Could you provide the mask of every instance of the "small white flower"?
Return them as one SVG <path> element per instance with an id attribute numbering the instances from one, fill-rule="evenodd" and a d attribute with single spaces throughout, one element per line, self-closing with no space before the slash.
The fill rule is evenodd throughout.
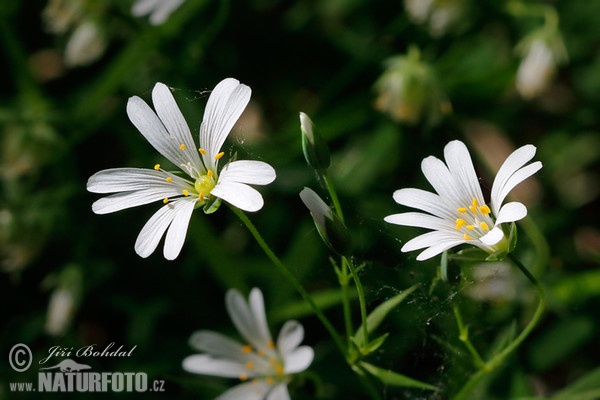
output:
<path id="1" fill-rule="evenodd" d="M 213 90 L 208 100 L 200 128 L 199 149 L 195 145 L 188 126 L 168 87 L 161 83 L 155 85 L 152 96 L 156 113 L 140 98 L 136 96 L 130 98 L 127 105 L 127 112 L 131 121 L 156 150 L 184 171 L 189 177 L 183 177 L 164 170 L 157 163 L 153 169 L 131 168 L 119 168 L 100 171 L 88 179 L 87 188 L 92 193 L 114 193 L 98 200 L 91 207 L 96 214 L 104 214 L 158 201 L 165 204 L 150 219 L 142 229 L 135 244 L 135 251 L 142 257 L 147 257 L 154 252 L 162 236 L 166 233 L 164 252 L 165 258 L 171 260 L 177 257 L 183 245 L 191 215 L 194 209 L 203 206 L 206 213 L 214 212 L 222 200 L 245 211 L 258 211 L 264 204 L 261 194 L 248 185 L 267 185 L 275 179 L 275 171 L 269 164 L 258 161 L 241 160 L 229 162 L 219 172 L 218 167 L 219 160 L 224 154 L 221 150 L 223 143 L 249 101 L 252 89 L 231 77 L 220 82 Z"/>
<path id="2" fill-rule="evenodd" d="M 425 211 L 425 213 L 411 212 L 387 216 L 384 220 L 389 223 L 431 229 L 432 231 L 416 237 L 406 243 L 401 250 L 405 252 L 427 248 L 417 256 L 417 260 L 425 260 L 435 256 L 452 247 L 466 243 L 476 246 L 489 253 L 508 251 L 508 239 L 501 228 L 502 224 L 516 221 L 526 217 L 527 209 L 522 203 L 512 202 L 502 205 L 505 198 L 513 188 L 543 167 L 540 161 L 525 165 L 535 156 L 536 148 L 532 145 L 526 145 L 516 150 L 508 157 L 500 168 L 492 185 L 490 205 L 486 205 L 469 153 L 463 142 L 453 141 L 446 145 L 444 152 L 446 164 L 438 158 L 431 156 L 424 159 L 421 166 L 425 176 L 438 194 L 412 188 L 396 190 L 393 195 L 394 200 L 399 204 Z"/>
<path id="3" fill-rule="evenodd" d="M 138 17 L 150 15 L 149 20 L 152 25 L 158 25 L 162 24 L 167 20 L 171 13 L 181 6 L 185 0 L 136 0 L 132 7 L 131 11 L 134 16 Z"/>
<path id="4" fill-rule="evenodd" d="M 204 353 L 186 357 L 183 362 L 183 367 L 187 372 L 223 377 L 237 378 L 244 382 L 223 393 L 217 400 L 243 399 L 248 400 L 281 400 L 290 398 L 287 387 L 291 374 L 298 373 L 308 368 L 314 357 L 314 350 L 308 346 L 299 346 L 304 336 L 303 326 L 296 321 L 289 321 L 284 324 L 280 332 L 276 343 L 273 342 L 267 323 L 262 292 L 255 287 L 250 293 L 248 303 L 236 289 L 229 290 L 226 295 L 226 307 L 232 321 L 247 344 L 243 344 L 213 331 L 198 331 L 190 339 L 191 346 Z"/>
<path id="5" fill-rule="evenodd" d="M 64 58 L 65 64 L 69 67 L 76 67 L 89 64 L 101 57 L 107 47 L 106 39 L 103 32 L 95 22 L 87 20 L 80 23 L 72 33 L 65 47 Z"/>

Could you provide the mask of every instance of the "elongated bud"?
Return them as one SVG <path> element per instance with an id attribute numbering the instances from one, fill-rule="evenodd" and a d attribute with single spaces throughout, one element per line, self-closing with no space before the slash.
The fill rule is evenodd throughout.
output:
<path id="1" fill-rule="evenodd" d="M 300 111 L 300 125 L 302 136 L 302 147 L 305 158 L 309 166 L 318 171 L 325 171 L 330 165 L 330 156 L 327 144 L 314 128 L 314 125 L 311 119 L 304 113 Z"/>
<path id="2" fill-rule="evenodd" d="M 310 212 L 318 232 L 325 244 L 335 253 L 339 255 L 348 255 L 351 249 L 351 237 L 345 225 L 326 203 L 311 189 L 305 187 L 300 193 L 301 199 Z"/>

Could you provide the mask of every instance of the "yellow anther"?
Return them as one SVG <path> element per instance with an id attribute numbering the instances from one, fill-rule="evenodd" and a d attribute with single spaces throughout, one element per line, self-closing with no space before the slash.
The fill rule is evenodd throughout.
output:
<path id="1" fill-rule="evenodd" d="M 276 347 L 275 346 L 273 342 L 271 341 L 270 340 L 267 344 L 267 347 L 272 350 Z"/>
<path id="2" fill-rule="evenodd" d="M 257 350 L 257 354 L 261 357 L 263 357 L 265 354 L 265 352 L 261 350 Z"/>
<path id="3" fill-rule="evenodd" d="M 270 359 L 268 360 L 271 365 L 276 366 L 279 364 L 277 360 L 275 358 L 271 357 L 272 358 L 268 358 Z"/>
<path id="4" fill-rule="evenodd" d="M 239 377 L 240 380 L 243 381 L 247 380 L 248 379 L 248 375 L 246 373 L 242 373 Z"/>
<path id="5" fill-rule="evenodd" d="M 248 361 L 247 363 L 246 361 L 245 368 L 249 370 L 255 369 L 254 368 L 254 363 L 250 361 Z"/>
<path id="6" fill-rule="evenodd" d="M 186 147 L 185 144 L 180 144 L 179 148 L 181 149 L 179 150 L 185 150 Z"/>
<path id="7" fill-rule="evenodd" d="M 476 212 L 477 214 L 477 208 L 475 206 L 471 205 L 468 207 L 471 212 L 475 214 Z"/>
<path id="8" fill-rule="evenodd" d="M 160 164 L 155 164 L 153 168 L 154 168 L 154 170 L 158 171 L 160 168 Z"/>
<path id="9" fill-rule="evenodd" d="M 274 383 L 274 379 L 271 377 L 267 377 L 266 376 L 265 381 L 268 385 L 272 385 Z"/>
<path id="10" fill-rule="evenodd" d="M 202 201 L 204 200 L 204 195 L 203 193 L 199 193 L 199 200 Z"/>
<path id="11" fill-rule="evenodd" d="M 458 230 L 462 228 L 463 226 L 467 224 L 465 220 L 460 218 L 456 220 L 456 230 Z"/>
<path id="12" fill-rule="evenodd" d="M 489 230 L 489 227 L 487 223 L 485 222 L 480 222 L 480 224 L 479 224 L 481 228 L 481 229 L 485 230 Z"/>
<path id="13" fill-rule="evenodd" d="M 478 207 L 479 204 L 476 198 L 473 197 L 472 200 L 472 204 L 474 207 Z"/>
<path id="14" fill-rule="evenodd" d="M 491 213 L 491 212 L 490 208 L 486 205 L 485 204 L 479 207 L 480 214 L 487 215 Z"/>
<path id="15" fill-rule="evenodd" d="M 251 351 L 252 353 L 252 346 L 250 345 L 246 345 L 242 347 L 242 352 L 246 354 L 250 353 Z"/>
<path id="16" fill-rule="evenodd" d="M 219 160 L 222 156 L 223 158 L 224 152 L 222 152 L 218 153 L 217 156 L 216 154 L 214 158 L 216 159 L 214 160 Z"/>
<path id="17" fill-rule="evenodd" d="M 171 183 L 172 181 L 172 177 L 167 177 L 166 180 L 166 182 Z"/>
<path id="18" fill-rule="evenodd" d="M 460 213 L 465 213 L 467 210 L 467 208 L 465 207 L 461 207 L 456 210 Z"/>
<path id="19" fill-rule="evenodd" d="M 198 150 L 202 155 L 206 155 L 206 151 L 202 148 L 199 148 Z"/>
<path id="20" fill-rule="evenodd" d="M 276 366 L 276 372 L 278 375 L 282 375 L 284 374 L 284 370 L 283 366 L 281 366 L 280 364 Z"/>
<path id="21" fill-rule="evenodd" d="M 212 178 L 213 174 L 212 170 L 208 170 L 206 175 L 210 178 Z"/>
<path id="22" fill-rule="evenodd" d="M 472 240 L 470 236 L 471 235 L 469 235 L 465 233 L 463 236 L 464 240 Z"/>
<path id="23" fill-rule="evenodd" d="M 188 196 L 189 194 L 188 190 L 186 189 L 185 188 L 182 192 L 184 196 Z"/>
<path id="24" fill-rule="evenodd" d="M 170 201 L 169 200 L 168 198 L 164 198 L 163 201 L 164 204 L 166 204 Z"/>
<path id="25" fill-rule="evenodd" d="M 473 230 L 474 228 L 474 226 L 472 225 L 468 225 L 465 227 L 469 230 Z"/>

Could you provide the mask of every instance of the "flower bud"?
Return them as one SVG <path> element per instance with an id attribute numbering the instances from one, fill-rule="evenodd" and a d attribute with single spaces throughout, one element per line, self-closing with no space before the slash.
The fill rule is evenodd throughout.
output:
<path id="1" fill-rule="evenodd" d="M 428 64 L 421 61 L 418 49 L 411 48 L 406 56 L 395 56 L 385 61 L 386 70 L 375 83 L 375 89 L 379 93 L 374 105 L 377 110 L 387 113 L 396 121 L 414 124 L 423 119 L 432 124 L 437 123 L 442 115 L 451 111 L 451 106 L 438 83 L 434 73 Z"/>
<path id="2" fill-rule="evenodd" d="M 332 210 L 313 190 L 305 187 L 300 193 L 301 199 L 310 212 L 318 232 L 322 239 L 331 251 L 339 255 L 346 255 L 350 252 L 351 246 L 351 238 L 347 228 L 338 216 Z"/>
<path id="3" fill-rule="evenodd" d="M 300 125 L 302 136 L 302 147 L 305 158 L 309 166 L 318 171 L 325 171 L 330 165 L 330 156 L 327 144 L 314 128 L 314 125 L 311 119 L 304 113 L 300 111 Z"/>

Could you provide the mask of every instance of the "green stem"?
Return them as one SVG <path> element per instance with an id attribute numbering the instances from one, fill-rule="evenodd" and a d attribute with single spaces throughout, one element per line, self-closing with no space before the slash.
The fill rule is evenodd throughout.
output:
<path id="1" fill-rule="evenodd" d="M 296 278 L 274 253 L 262 237 L 258 231 L 246 215 L 238 208 L 231 206 L 230 207 L 240 220 L 244 223 L 259 245 L 272 262 L 279 270 L 282 274 L 310 306 L 316 315 L 325 327 L 329 333 L 342 354 L 346 357 L 347 355 L 346 349 L 341 339 L 332 325 L 315 303 L 308 293 Z"/>
<path id="2" fill-rule="evenodd" d="M 343 304 L 343 308 L 345 327 L 346 338 L 348 342 L 348 346 L 350 346 L 350 338 L 353 334 L 353 326 L 351 317 L 350 300 L 348 289 L 349 279 L 346 267 L 343 263 L 341 272 L 338 269 L 338 281 L 341 287 L 342 293 Z"/>
<path id="3" fill-rule="evenodd" d="M 453 308 L 459 332 L 459 338 L 464 344 L 467 349 L 471 354 L 476 367 L 481 369 L 485 364 L 485 363 L 474 346 L 471 342 L 469 338 L 468 331 L 463 322 L 461 314 L 459 309 L 458 304 L 454 304 Z"/>
<path id="4" fill-rule="evenodd" d="M 347 265 L 351 273 L 356 286 L 357 291 L 359 299 L 359 302 L 364 340 L 365 345 L 368 345 L 368 334 L 367 317 L 366 304 L 364 292 L 362 284 L 358 276 L 358 274 L 352 262 L 347 260 L 345 256 L 342 259 L 342 263 Z"/>
<path id="5" fill-rule="evenodd" d="M 344 218 L 343 213 L 340 202 L 334 187 L 327 173 L 328 172 L 324 172 L 322 177 L 327 188 L 334 206 L 336 213 L 342 222 L 344 222 Z"/>
<path id="6" fill-rule="evenodd" d="M 500 352 L 487 362 L 474 374 L 470 378 L 457 394 L 453 400 L 459 400 L 466 399 L 470 392 L 481 379 L 501 365 L 504 360 L 517 348 L 521 345 L 538 323 L 544 311 L 546 300 L 545 293 L 543 288 L 536 279 L 522 263 L 513 255 L 509 253 L 508 257 L 524 274 L 535 287 L 538 293 L 539 299 L 537 307 L 533 316 L 527 325 L 515 340 L 514 340 Z"/>

